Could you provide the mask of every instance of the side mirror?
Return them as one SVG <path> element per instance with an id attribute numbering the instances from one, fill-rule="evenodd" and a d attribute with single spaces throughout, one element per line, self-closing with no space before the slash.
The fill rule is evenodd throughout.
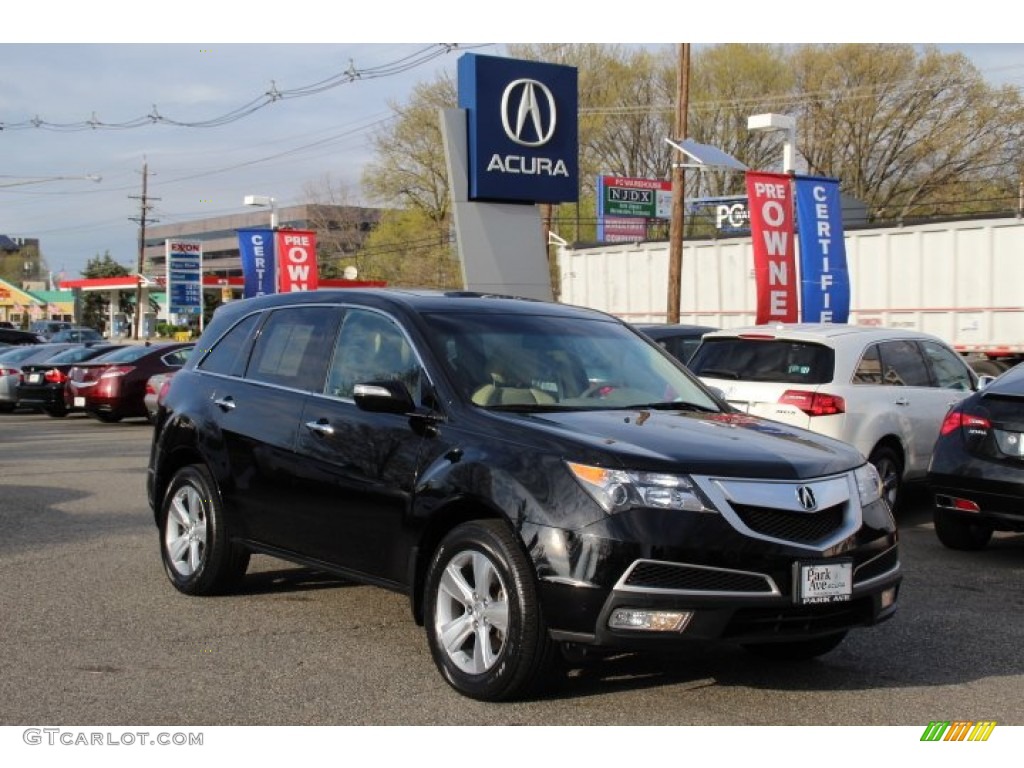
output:
<path id="1" fill-rule="evenodd" d="M 353 398 L 356 404 L 361 410 L 377 413 L 387 413 L 408 414 L 414 412 L 416 408 L 414 401 L 405 384 L 400 381 L 390 380 L 386 381 L 382 380 L 356 384 L 353 389 Z"/>
<path id="2" fill-rule="evenodd" d="M 997 377 L 989 374 L 983 374 L 978 376 L 978 380 L 977 389 L 979 390 L 983 389 L 993 382 Z"/>

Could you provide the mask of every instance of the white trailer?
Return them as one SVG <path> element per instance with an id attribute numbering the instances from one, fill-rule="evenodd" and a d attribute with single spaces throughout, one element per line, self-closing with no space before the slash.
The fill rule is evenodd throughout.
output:
<path id="1" fill-rule="evenodd" d="M 1016 217 L 918 224 L 899 227 L 855 229 L 844 233 L 851 289 L 851 324 L 908 328 L 928 332 L 945 339 L 965 356 L 1014 363 L 1024 359 L 1024 221 Z M 578 248 L 559 246 L 560 302 L 601 309 L 630 322 L 666 322 L 667 312 L 668 242 L 637 242 Z M 755 323 L 756 299 L 752 242 L 750 236 L 684 242 L 679 322 L 727 328 Z"/>

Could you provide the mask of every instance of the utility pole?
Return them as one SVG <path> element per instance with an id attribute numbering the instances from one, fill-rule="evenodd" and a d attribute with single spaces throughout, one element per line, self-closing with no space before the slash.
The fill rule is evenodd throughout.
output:
<path id="1" fill-rule="evenodd" d="M 148 163 L 144 162 L 142 173 L 142 196 L 129 196 L 131 199 L 140 199 L 140 217 L 133 217 L 129 219 L 139 223 L 140 227 L 139 231 L 136 278 L 137 282 L 133 337 L 137 340 L 141 338 L 143 310 L 141 303 L 143 290 L 143 275 L 145 263 L 145 234 L 147 221 L 157 221 L 152 219 L 147 219 L 147 214 L 152 208 L 149 201 L 160 198 L 149 198 L 147 194 L 148 188 Z"/>
<path id="2" fill-rule="evenodd" d="M 681 299 L 681 284 L 683 253 L 684 200 L 685 188 L 685 171 L 682 166 L 686 158 L 676 150 L 671 174 L 672 188 L 672 203 L 670 225 L 670 236 L 667 311 L 666 323 L 678 323 L 680 319 Z M 677 99 L 673 141 L 680 142 L 686 139 L 689 85 L 690 44 L 682 43 L 679 47 L 679 57 L 677 79 Z"/>

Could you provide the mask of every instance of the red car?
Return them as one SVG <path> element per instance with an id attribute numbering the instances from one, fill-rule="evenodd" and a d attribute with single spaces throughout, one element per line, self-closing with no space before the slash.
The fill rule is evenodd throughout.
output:
<path id="1" fill-rule="evenodd" d="M 177 371 L 185 362 L 196 344 L 189 342 L 148 345 L 129 345 L 75 366 L 69 372 L 65 393 L 67 407 L 72 410 L 83 410 L 89 415 L 105 422 L 115 422 L 127 417 L 146 417 L 145 390 L 148 379 L 156 373 Z"/>

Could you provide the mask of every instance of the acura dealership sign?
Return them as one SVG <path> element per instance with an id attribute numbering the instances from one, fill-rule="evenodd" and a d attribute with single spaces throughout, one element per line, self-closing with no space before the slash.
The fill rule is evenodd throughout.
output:
<path id="1" fill-rule="evenodd" d="M 574 202 L 578 200 L 578 153 L 577 70 L 573 67 L 465 53 L 458 61 L 458 105 L 468 113 L 467 137 L 469 160 L 469 199 L 477 201 L 532 202 Z"/>

